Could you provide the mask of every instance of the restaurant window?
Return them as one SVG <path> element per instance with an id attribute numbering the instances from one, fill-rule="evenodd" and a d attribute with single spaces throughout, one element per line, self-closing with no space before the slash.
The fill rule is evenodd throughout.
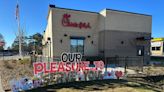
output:
<path id="1" fill-rule="evenodd" d="M 76 52 L 83 54 L 84 54 L 84 38 L 82 37 L 71 37 L 71 41 L 70 39 L 71 43 L 71 50 L 70 51 L 71 53 Z"/>
<path id="2" fill-rule="evenodd" d="M 155 47 L 152 47 L 152 50 L 155 50 Z"/>
<path id="3" fill-rule="evenodd" d="M 160 50 L 160 47 L 156 47 L 156 50 Z"/>

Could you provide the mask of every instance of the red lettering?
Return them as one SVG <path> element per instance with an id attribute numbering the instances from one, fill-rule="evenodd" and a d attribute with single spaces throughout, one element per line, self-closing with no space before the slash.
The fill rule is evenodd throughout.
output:
<path id="1" fill-rule="evenodd" d="M 96 69 L 96 71 L 99 66 L 98 62 L 96 61 L 94 61 L 94 64 Z"/>
<path id="2" fill-rule="evenodd" d="M 102 69 L 104 68 L 104 62 L 103 61 L 99 61 L 99 68 Z"/>
<path id="3" fill-rule="evenodd" d="M 71 71 L 71 68 L 70 63 L 66 63 L 66 71 Z"/>
<path id="4" fill-rule="evenodd" d="M 104 67 L 104 62 L 102 61 L 94 61 L 94 64 L 97 70 L 98 68 L 103 69 Z"/>
<path id="5" fill-rule="evenodd" d="M 49 73 L 51 71 L 47 69 L 48 67 L 46 65 L 46 63 L 43 63 L 44 69 L 44 73 Z M 49 67 L 50 67 L 50 66 L 49 65 Z"/>
<path id="6" fill-rule="evenodd" d="M 62 62 L 57 63 L 59 62 L 49 62 L 51 63 L 47 62 L 42 63 L 44 62 L 36 63 L 33 64 L 34 69 L 33 67 L 34 74 L 37 74 L 42 72 L 47 73 L 53 73 L 57 71 L 62 72 L 76 71 L 78 72 L 82 70 L 82 71 L 87 70 L 92 70 L 96 71 L 98 69 L 103 69 L 104 67 L 104 62 L 102 61 L 94 61 L 95 68 L 94 66 L 94 68 L 90 68 L 89 66 L 90 62 L 88 61 L 83 61 L 79 62 L 75 62 L 77 63 L 73 62 L 68 62 L 70 63 L 66 62 L 68 63 Z M 117 73 L 117 75 L 119 74 L 121 73 Z"/>
<path id="7" fill-rule="evenodd" d="M 88 23 L 87 26 L 87 28 L 91 28 L 90 23 Z"/>
<path id="8" fill-rule="evenodd" d="M 64 14 L 62 20 L 62 25 L 68 27 L 77 27 L 81 29 L 83 28 L 88 29 L 86 28 L 91 28 L 89 21 L 88 23 L 83 22 L 85 23 L 81 22 L 78 23 L 74 22 L 70 22 L 71 15 L 69 14 Z"/>
<path id="9" fill-rule="evenodd" d="M 72 63 L 72 71 L 79 71 L 79 63 Z M 76 70 L 75 68 L 76 66 Z"/>
<path id="10" fill-rule="evenodd" d="M 79 23 L 79 27 L 81 30 L 82 26 L 82 22 Z"/>
<path id="11" fill-rule="evenodd" d="M 63 62 L 59 62 L 58 70 L 59 72 L 64 71 L 64 63 Z"/>
<path id="12" fill-rule="evenodd" d="M 57 71 L 56 68 L 56 66 L 57 62 L 51 62 L 50 65 L 51 68 L 49 69 L 51 69 L 50 72 L 53 73 Z"/>
<path id="13" fill-rule="evenodd" d="M 123 76 L 123 75 L 122 71 L 115 71 L 115 74 L 117 78 L 118 79 Z"/>
<path id="14" fill-rule="evenodd" d="M 89 70 L 90 69 L 89 66 L 90 62 L 88 61 L 83 61 L 84 66 L 84 70 Z"/>
<path id="15" fill-rule="evenodd" d="M 69 18 L 72 17 L 70 15 L 66 14 L 63 15 L 62 24 L 64 26 L 69 26 L 70 24 Z"/>
<path id="16" fill-rule="evenodd" d="M 37 74 L 43 71 L 43 64 L 41 63 L 34 63 L 33 65 L 34 69 L 33 67 L 34 71 L 33 69 L 35 75 L 36 74 Z"/>
<path id="17" fill-rule="evenodd" d="M 83 62 L 79 62 L 79 70 L 84 70 L 84 63 Z"/>

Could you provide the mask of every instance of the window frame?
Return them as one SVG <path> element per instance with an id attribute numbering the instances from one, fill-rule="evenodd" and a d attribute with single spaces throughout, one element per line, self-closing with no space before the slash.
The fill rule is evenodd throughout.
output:
<path id="1" fill-rule="evenodd" d="M 83 55 L 84 55 L 84 48 L 85 44 L 84 46 L 85 37 L 78 37 L 72 36 L 74 37 L 70 37 L 70 52 L 72 53 L 75 51 L 72 51 L 72 46 L 73 46 L 71 41 L 73 40 L 77 41 L 75 42 L 76 46 L 75 44 L 76 48 L 76 51 L 75 52 L 80 53 Z M 83 43 L 82 47 L 83 45 L 82 49 L 83 47 L 82 52 L 79 52 L 79 41 L 82 40 L 82 45 Z"/>

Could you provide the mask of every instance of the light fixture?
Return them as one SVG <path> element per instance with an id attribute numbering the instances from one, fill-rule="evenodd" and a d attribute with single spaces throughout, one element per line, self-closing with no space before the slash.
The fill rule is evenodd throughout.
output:
<path id="1" fill-rule="evenodd" d="M 67 34 L 64 34 L 65 37 L 67 37 Z"/>
<path id="2" fill-rule="evenodd" d="M 86 37 L 90 38 L 92 36 L 89 35 Z"/>
<path id="3" fill-rule="evenodd" d="M 64 41 L 61 39 L 60 42 L 61 43 Z"/>
<path id="4" fill-rule="evenodd" d="M 124 44 L 124 41 L 121 41 L 121 44 Z"/>
<path id="5" fill-rule="evenodd" d="M 93 41 L 90 42 L 93 44 Z"/>
<path id="6" fill-rule="evenodd" d="M 49 37 L 46 39 L 49 41 L 52 39 Z"/>

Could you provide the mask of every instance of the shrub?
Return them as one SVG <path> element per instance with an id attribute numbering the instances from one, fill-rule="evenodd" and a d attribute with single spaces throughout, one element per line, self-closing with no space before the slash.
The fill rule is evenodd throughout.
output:
<path id="1" fill-rule="evenodd" d="M 26 58 L 25 58 L 21 60 L 19 60 L 20 65 L 21 64 L 30 64 L 30 59 Z"/>

